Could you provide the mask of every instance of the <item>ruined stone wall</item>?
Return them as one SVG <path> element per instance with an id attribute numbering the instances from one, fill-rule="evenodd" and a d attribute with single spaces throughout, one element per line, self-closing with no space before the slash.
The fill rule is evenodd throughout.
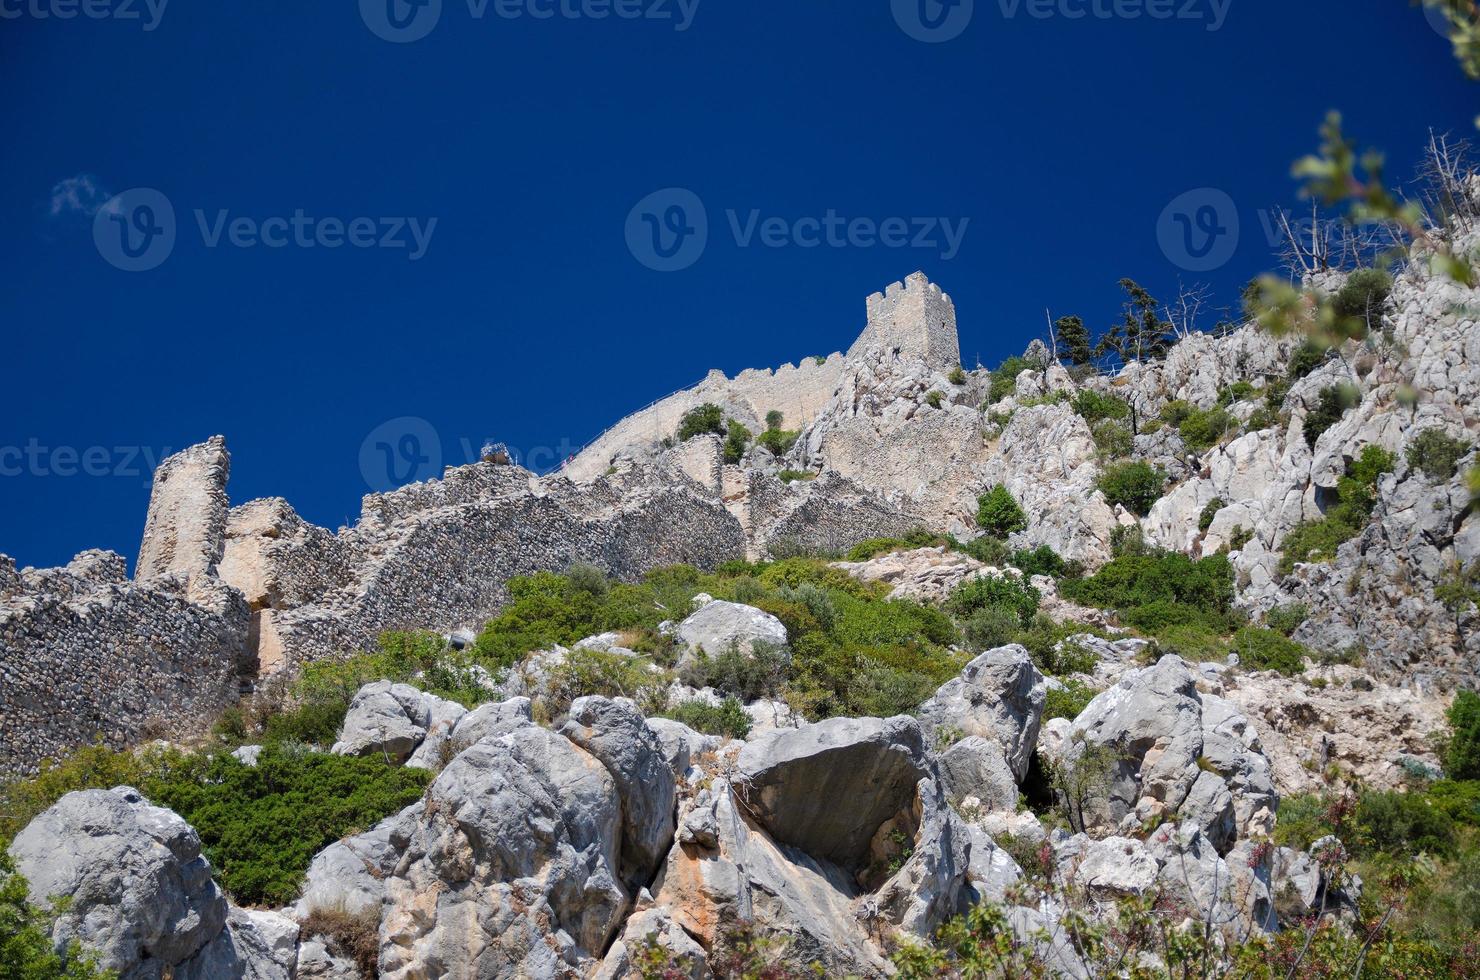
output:
<path id="1" fill-rule="evenodd" d="M 893 507 L 855 483 L 835 473 L 827 473 L 815 480 L 784 483 L 772 477 L 752 472 L 747 501 L 756 556 L 763 556 L 770 545 L 784 542 L 788 546 L 829 553 L 844 553 L 855 545 L 870 538 L 898 536 L 923 527 L 925 523 L 918 517 Z"/>
<path id="2" fill-rule="evenodd" d="M 123 556 L 105 552 L 85 552 L 64 568 L 16 573 L 13 560 L 0 554 L 0 775 L 31 774 L 45 758 L 56 758 L 94 741 L 118 748 L 154 737 L 174 737 L 196 732 L 237 700 L 239 658 L 246 645 L 248 610 L 239 593 L 209 580 L 188 585 L 186 575 L 159 576 L 144 582 L 128 582 Z"/>
<path id="3" fill-rule="evenodd" d="M 782 411 L 786 429 L 802 429 L 828 404 L 845 374 L 844 357 L 835 353 L 820 363 L 810 357 L 795 365 L 787 364 L 775 369 L 745 370 L 732 379 L 714 370 L 698 385 L 672 395 L 620 421 L 595 440 L 561 470 L 573 480 L 590 481 L 603 474 L 621 451 L 636 448 L 653 449 L 676 433 L 684 413 L 705 403 L 714 403 L 757 433 L 763 429 L 766 414 L 773 410 Z"/>
<path id="4" fill-rule="evenodd" d="M 190 575 L 214 575 L 217 563 L 221 560 L 229 505 L 225 489 L 231 466 L 223 437 L 217 436 L 207 442 L 189 448 L 164 460 L 155 472 L 147 520 L 136 569 L 138 579 L 174 572 Z"/>

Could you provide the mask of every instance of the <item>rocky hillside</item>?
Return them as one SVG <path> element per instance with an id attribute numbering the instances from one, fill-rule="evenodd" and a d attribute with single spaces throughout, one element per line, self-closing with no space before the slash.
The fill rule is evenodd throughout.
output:
<path id="1" fill-rule="evenodd" d="M 1356 310 L 1342 338 L 1254 323 L 1183 336 L 1140 305 L 1167 338 L 1101 371 L 1042 342 L 993 370 L 961 367 L 951 298 L 919 274 L 869 299 L 867 328 L 849 351 L 806 367 L 715 377 L 614 427 L 563 473 L 541 478 L 497 458 L 365 501 L 360 521 L 335 533 L 310 525 L 280 499 L 230 504 L 224 440 L 197 445 L 160 468 L 135 580 L 118 556 L 88 552 L 63 570 L 0 568 L 0 750 L 11 781 L 0 799 L 0 948 L 38 975 L 206 978 L 1131 975 L 1281 975 L 1464 976 L 1480 938 L 1480 641 L 1474 634 L 1480 530 L 1472 499 L 1480 362 L 1475 290 L 1432 273 L 1421 258 L 1396 269 L 1329 272 L 1300 284 L 1308 308 Z M 1468 255 L 1480 233 L 1463 221 L 1444 231 L 1446 247 Z M 787 378 L 806 388 L 767 408 Z"/>

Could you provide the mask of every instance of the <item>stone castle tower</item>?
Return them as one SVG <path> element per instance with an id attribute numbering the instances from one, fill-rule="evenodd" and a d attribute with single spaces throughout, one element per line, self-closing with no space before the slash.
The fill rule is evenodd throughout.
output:
<path id="1" fill-rule="evenodd" d="M 884 293 L 875 293 L 867 298 L 867 326 L 847 353 L 850 359 L 874 346 L 892 348 L 905 357 L 918 358 L 935 370 L 946 371 L 961 363 L 955 309 L 950 297 L 928 279 L 923 272 L 915 272 L 903 282 L 889 285 Z"/>

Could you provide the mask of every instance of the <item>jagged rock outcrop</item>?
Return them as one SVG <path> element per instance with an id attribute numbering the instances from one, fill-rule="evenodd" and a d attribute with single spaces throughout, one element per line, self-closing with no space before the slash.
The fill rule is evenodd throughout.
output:
<path id="1" fill-rule="evenodd" d="M 75 941 L 95 955 L 101 968 L 116 971 L 121 980 L 158 980 L 169 971 L 192 972 L 186 964 L 208 947 L 227 924 L 228 903 L 213 879 L 195 830 L 172 811 L 152 806 L 136 789 L 124 787 L 69 793 L 18 833 L 9 850 L 18 871 L 28 880 L 31 902 L 44 907 L 64 901 L 52 928 L 53 941 L 62 949 Z"/>
<path id="2" fill-rule="evenodd" d="M 733 650 L 746 654 L 752 653 L 758 643 L 779 651 L 786 649 L 788 638 L 786 627 L 776 617 L 752 606 L 726 601 L 708 601 L 677 625 L 675 636 L 685 649 L 679 664 L 690 663 L 701 655 L 720 656 Z"/>
<path id="3" fill-rule="evenodd" d="M 1012 645 L 983 653 L 968 664 L 959 675 L 942 686 L 918 711 L 921 723 L 934 738 L 941 734 L 977 736 L 993 741 L 1000 747 L 1015 778 L 1020 782 L 1026 777 L 1038 735 L 1047 694 L 1045 679 L 1033 663 L 1028 651 L 1020 645 Z"/>
<path id="4" fill-rule="evenodd" d="M 1113 828 L 1126 824 L 1137 826 L 1178 815 L 1210 840 L 1224 854 L 1238 841 L 1269 830 L 1278 801 L 1270 769 L 1253 726 L 1228 700 L 1199 692 L 1196 675 L 1182 659 L 1168 654 L 1151 667 L 1127 673 L 1113 688 L 1097 696 L 1074 720 L 1063 744 L 1061 760 L 1071 767 L 1103 768 L 1108 785 L 1106 798 L 1087 801 L 1086 821 Z"/>
<path id="5" fill-rule="evenodd" d="M 363 686 L 353 697 L 336 743 L 330 751 L 343 755 L 382 755 L 391 761 L 432 769 L 440 763 L 439 754 L 455 727 L 468 712 L 463 706 L 429 694 L 409 685 L 379 681 Z"/>

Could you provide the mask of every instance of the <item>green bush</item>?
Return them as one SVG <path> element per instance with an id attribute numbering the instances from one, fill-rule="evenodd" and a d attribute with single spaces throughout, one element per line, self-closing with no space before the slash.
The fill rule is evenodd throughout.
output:
<path id="1" fill-rule="evenodd" d="M 75 943 L 62 955 L 55 951 L 51 933 L 52 917 L 29 903 L 27 882 L 15 870 L 10 858 L 0 848 L 0 980 L 102 980 L 116 976 L 110 971 L 105 973 L 96 969 L 92 960 L 83 954 Z"/>
<path id="2" fill-rule="evenodd" d="M 1220 498 L 1213 498 L 1203 509 L 1199 518 L 1199 530 L 1204 533 L 1210 528 L 1218 512 L 1226 506 L 1224 501 Z"/>
<path id="3" fill-rule="evenodd" d="M 968 621 L 977 611 L 992 607 L 1006 607 L 1016 612 L 1021 626 L 1026 626 L 1037 612 L 1041 599 L 1040 593 L 1023 578 L 1011 575 L 995 576 L 983 575 L 962 583 L 952 592 L 946 603 L 947 609 L 959 618 Z"/>
<path id="4" fill-rule="evenodd" d="M 740 462 L 753 438 L 751 431 L 744 425 L 734 420 L 729 420 L 723 449 L 725 462 L 735 464 Z"/>
<path id="5" fill-rule="evenodd" d="M 1338 318 L 1350 324 L 1344 332 L 1352 336 L 1364 336 L 1380 322 L 1381 314 L 1391 292 L 1393 281 L 1388 273 L 1379 269 L 1360 269 L 1350 274 L 1346 282 L 1332 299 L 1332 308 Z"/>
<path id="6" fill-rule="evenodd" d="M 655 711 L 666 702 L 666 686 L 671 675 L 654 668 L 653 663 L 645 658 L 587 648 L 577 648 L 570 651 L 563 661 L 550 670 L 549 694 L 546 700 L 547 710 L 553 715 L 562 715 L 577 698 L 590 696 L 631 698 L 646 712 Z"/>
<path id="7" fill-rule="evenodd" d="M 969 646 L 975 650 L 988 650 L 1004 646 L 1012 642 L 1023 626 L 1022 616 L 1018 609 L 1006 603 L 999 603 L 982 607 L 974 611 L 963 625 L 962 632 Z"/>
<path id="8" fill-rule="evenodd" d="M 782 470 L 778 475 L 778 479 L 787 484 L 800 481 L 805 482 L 815 480 L 819 474 L 809 471 L 788 470 Z"/>
<path id="9" fill-rule="evenodd" d="M 698 700 L 684 702 L 668 708 L 659 715 L 681 723 L 698 732 L 737 739 L 745 739 L 752 728 L 752 722 L 739 701 L 732 697 L 727 697 L 717 706 Z"/>
<path id="10" fill-rule="evenodd" d="M 1223 407 L 1215 407 L 1208 410 L 1195 410 L 1178 425 L 1178 431 L 1184 443 L 1192 450 L 1201 452 L 1214 447 L 1235 425 L 1235 421 Z"/>
<path id="11" fill-rule="evenodd" d="M 1075 398 L 1073 404 L 1074 410 L 1090 424 L 1105 420 L 1127 420 L 1131 414 L 1130 405 L 1123 399 L 1109 395 L 1105 395 L 1089 389 L 1083 389 Z"/>
<path id="12" fill-rule="evenodd" d="M 1307 340 L 1295 349 L 1292 353 L 1287 376 L 1288 380 L 1284 387 L 1287 392 L 1290 383 L 1299 380 L 1307 376 L 1323 364 L 1333 352 L 1331 348 L 1321 346 L 1311 341 Z M 1272 404 L 1271 408 L 1278 410 L 1279 404 Z M 1267 396 L 1272 396 L 1275 389 L 1271 389 Z M 1283 401 L 1283 393 L 1279 398 Z"/>
<path id="13" fill-rule="evenodd" d="M 1095 696 L 1096 692 L 1083 682 L 1072 680 L 1060 687 L 1050 688 L 1047 693 L 1043 718 L 1044 722 L 1056 718 L 1076 719 Z"/>
<path id="14" fill-rule="evenodd" d="M 768 450 L 776 457 L 784 457 L 794 446 L 799 436 L 799 431 L 791 430 L 768 429 L 757 438 L 757 443 Z"/>
<path id="15" fill-rule="evenodd" d="M 781 411 L 773 409 L 767 412 L 765 418 L 765 426 L 767 431 L 777 431 L 782 429 L 785 417 Z"/>
<path id="16" fill-rule="evenodd" d="M 948 379 L 952 385 L 961 386 L 966 384 L 968 379 L 966 373 L 959 364 L 952 369 L 948 375 Z"/>
<path id="17" fill-rule="evenodd" d="M 1119 459 L 1130 455 L 1134 448 L 1134 438 L 1128 427 L 1116 421 L 1106 420 L 1094 424 L 1090 430 L 1097 449 L 1104 459 Z"/>
<path id="18" fill-rule="evenodd" d="M 1308 606 L 1302 603 L 1292 603 L 1279 606 L 1271 610 L 1265 617 L 1265 622 L 1268 628 L 1280 633 L 1285 636 L 1291 636 L 1309 617 L 1309 611 Z"/>
<path id="19" fill-rule="evenodd" d="M 898 538 L 879 538 L 867 539 L 854 546 L 845 554 L 845 559 L 850 562 L 865 562 L 877 556 L 897 551 L 941 546 L 948 543 L 947 539 L 923 530 L 917 530 Z"/>
<path id="20" fill-rule="evenodd" d="M 1338 482 L 1338 503 L 1327 510 L 1323 518 L 1298 524 L 1286 537 L 1281 545 L 1282 555 L 1279 570 L 1281 575 L 1289 575 L 1298 563 L 1327 561 L 1333 558 L 1341 545 L 1360 534 L 1367 524 L 1376 500 L 1376 485 L 1381 476 L 1392 469 L 1395 461 L 1391 454 L 1374 445 L 1365 446 L 1359 458 L 1349 466 L 1347 475 Z"/>
<path id="21" fill-rule="evenodd" d="M 1073 622 L 1056 623 L 1048 616 L 1040 614 L 1013 639 L 1027 649 L 1034 663 L 1046 674 L 1053 676 L 1092 672 L 1097 659 L 1091 652 L 1070 641 L 1070 637 L 1081 634 L 1100 635 L 1096 628 Z"/>
<path id="22" fill-rule="evenodd" d="M 1178 427 L 1188 418 L 1198 411 L 1195 405 L 1185 400 L 1178 399 L 1170 402 L 1162 409 L 1159 415 L 1160 420 L 1169 426 Z"/>
<path id="23" fill-rule="evenodd" d="M 1033 550 L 1021 549 L 1016 551 L 1011 555 L 1010 563 L 1028 577 L 1040 575 L 1058 578 L 1068 571 L 1068 563 L 1048 545 L 1042 545 Z"/>
<path id="24" fill-rule="evenodd" d="M 1013 533 L 1025 530 L 1028 526 L 1025 512 L 1003 484 L 997 484 L 978 498 L 979 507 L 977 517 L 978 524 L 991 536 L 1004 539 Z"/>
<path id="25" fill-rule="evenodd" d="M 1304 671 L 1304 658 L 1310 654 L 1305 647 L 1272 630 L 1255 627 L 1243 627 L 1235 633 L 1233 645 L 1240 658 L 1240 665 L 1246 669 L 1275 671 L 1287 675 L 1297 675 Z"/>
<path id="26" fill-rule="evenodd" d="M 1356 816 L 1365 848 L 1398 853 L 1424 852 L 1434 854 L 1446 854 L 1455 844 L 1454 822 L 1444 811 L 1431 805 L 1423 793 L 1386 792 L 1367 792 L 1360 796 Z"/>
<path id="27" fill-rule="evenodd" d="M 933 390 L 927 393 L 925 397 L 926 404 L 935 409 L 940 409 L 942 405 L 944 396 L 942 392 Z"/>
<path id="28" fill-rule="evenodd" d="M 1141 461 L 1127 461 L 1107 466 L 1096 483 L 1111 505 L 1119 504 L 1138 515 L 1145 516 L 1157 499 L 1161 497 L 1167 481 L 1167 474 Z"/>
<path id="29" fill-rule="evenodd" d="M 1227 407 L 1239 402 L 1251 399 L 1258 391 L 1251 382 L 1241 380 L 1233 383 L 1219 393 L 1218 406 Z"/>
<path id="30" fill-rule="evenodd" d="M 719 406 L 711 403 L 705 403 L 689 411 L 681 418 L 677 436 L 678 441 L 683 442 L 702 434 L 726 435 L 726 430 L 723 411 Z"/>
<path id="31" fill-rule="evenodd" d="M 1460 461 L 1471 449 L 1468 443 L 1450 436 L 1439 429 L 1425 429 L 1410 443 L 1406 454 L 1410 466 L 1421 471 L 1432 481 L 1440 482 L 1452 479 L 1458 471 Z"/>
<path id="32" fill-rule="evenodd" d="M 1480 780 L 1480 695 L 1473 691 L 1463 689 L 1457 692 L 1454 702 L 1446 713 L 1452 732 L 1447 741 L 1443 758 L 1444 767 L 1449 778 L 1459 780 Z"/>
<path id="33" fill-rule="evenodd" d="M 989 394 L 989 402 L 994 403 L 1015 393 L 1017 377 L 1024 371 L 1037 369 L 1037 365 L 1021 356 L 1014 356 L 1005 360 L 992 372 Z"/>
<path id="34" fill-rule="evenodd" d="M 1354 407 L 1360 399 L 1360 392 L 1351 384 L 1340 384 L 1325 387 L 1319 391 L 1317 405 L 1307 413 L 1303 423 L 1303 433 L 1308 446 L 1314 448 L 1320 436 L 1338 422 L 1350 408 Z"/>
<path id="35" fill-rule="evenodd" d="M 1225 628 L 1234 590 L 1233 570 L 1226 555 L 1213 555 L 1195 561 L 1180 553 L 1153 551 L 1145 554 L 1122 554 L 1101 568 L 1093 577 L 1061 581 L 1059 589 L 1063 597 L 1091 606 L 1118 610 L 1125 621 L 1151 632 L 1179 625 L 1202 625 L 1218 629 Z"/>
<path id="36" fill-rule="evenodd" d="M 681 669 L 680 680 L 687 685 L 698 688 L 711 687 L 726 696 L 737 698 L 743 703 L 777 697 L 782 691 L 787 675 L 787 666 L 790 659 L 790 651 L 768 644 L 758 642 L 750 653 L 735 648 L 715 654 L 701 654 L 692 664 Z"/>

